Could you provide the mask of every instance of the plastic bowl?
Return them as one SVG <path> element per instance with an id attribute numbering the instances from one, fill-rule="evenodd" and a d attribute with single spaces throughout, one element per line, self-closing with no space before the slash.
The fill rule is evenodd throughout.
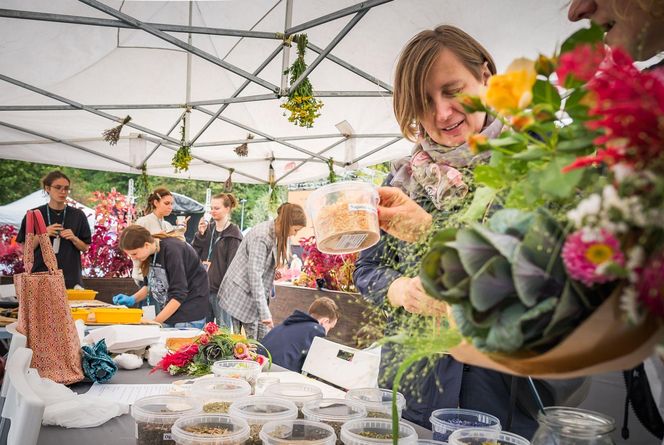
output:
<path id="1" fill-rule="evenodd" d="M 448 441 L 449 445 L 530 445 L 529 441 L 521 436 L 509 432 L 492 430 L 488 428 L 463 428 L 455 431 L 451 434 Z"/>
<path id="2" fill-rule="evenodd" d="M 237 379 L 217 377 L 195 381 L 192 386 L 190 392 L 191 397 L 201 401 L 203 405 L 202 409 L 204 413 L 217 414 L 223 414 L 227 413 L 230 406 L 236 400 L 249 396 L 251 393 L 251 386 L 245 381 L 241 379 Z"/>
<path id="3" fill-rule="evenodd" d="M 377 212 L 378 194 L 373 185 L 364 182 L 354 181 L 332 183 L 313 191 L 308 198 L 306 204 L 307 211 L 313 222 L 318 249 L 322 252 L 330 254 L 342 254 L 356 252 L 370 247 L 377 243 L 380 237 L 380 231 Z"/>
<path id="4" fill-rule="evenodd" d="M 358 402 L 366 408 L 367 412 L 367 417 L 386 418 L 391 418 L 392 412 L 392 391 L 387 389 L 375 388 L 358 388 L 350 390 L 346 393 L 346 399 Z M 399 418 L 407 402 L 401 393 L 397 393 L 397 407 Z"/>
<path id="5" fill-rule="evenodd" d="M 332 427 L 323 423 L 319 422 L 297 419 L 299 420 L 272 421 L 264 425 L 260 433 L 260 437 L 262 441 L 263 445 L 334 445 L 337 438 Z"/>
<path id="6" fill-rule="evenodd" d="M 448 445 L 448 442 L 437 441 L 433 440 L 425 439 L 418 439 L 417 444 L 420 445 Z"/>
<path id="7" fill-rule="evenodd" d="M 271 421 L 296 420 L 298 413 L 298 408 L 290 401 L 272 397 L 254 396 L 251 396 L 238 400 L 230 406 L 229 411 L 230 416 L 244 419 L 249 424 L 250 430 L 250 436 L 248 444 L 261 444 L 261 440 L 259 436 L 260 431 L 263 425 Z"/>
<path id="8" fill-rule="evenodd" d="M 393 443 L 392 434 L 392 421 L 387 419 L 360 419 L 347 422 L 341 427 L 341 441 L 346 445 L 389 445 Z M 398 429 L 399 433 L 398 444 L 413 445 L 417 444 L 418 438 L 417 433 L 413 427 L 403 422 L 399 422 Z"/>
<path id="9" fill-rule="evenodd" d="M 432 424 L 433 439 L 437 441 L 447 441 L 452 432 L 463 428 L 488 428 L 495 431 L 501 431 L 500 420 L 496 417 L 479 411 L 464 409 L 447 408 L 433 411 L 430 420 Z"/>
<path id="10" fill-rule="evenodd" d="M 261 372 L 262 368 L 256 361 L 248 360 L 223 360 L 215 362 L 212 367 L 212 371 L 216 377 L 221 377 L 242 379 L 246 381 L 250 384 L 252 391 L 254 395 L 257 379 Z"/>
<path id="11" fill-rule="evenodd" d="M 276 397 L 286 399 L 291 401 L 300 409 L 303 407 L 304 403 L 312 400 L 323 399 L 322 389 L 314 385 L 298 383 L 277 383 L 267 387 L 263 394 L 266 396 Z"/>
<path id="12" fill-rule="evenodd" d="M 177 396 L 167 395 L 159 395 L 141 398 L 134 403 L 131 408 L 131 413 L 136 423 L 136 445 L 150 445 L 155 443 L 156 438 L 170 437 L 172 425 L 180 418 L 185 416 L 199 413 L 202 407 L 201 403 L 194 399 Z"/>
<path id="13" fill-rule="evenodd" d="M 249 437 L 249 426 L 243 419 L 235 418 L 226 415 L 212 414 L 201 414 L 183 417 L 177 420 L 171 428 L 172 438 L 177 445 L 242 445 Z"/>
<path id="14" fill-rule="evenodd" d="M 323 398 L 324 399 L 313 400 L 305 403 L 301 409 L 305 419 L 326 423 L 333 428 L 337 436 L 341 438 L 341 429 L 342 425 L 351 420 L 358 419 L 366 417 L 366 408 L 357 402 L 343 399 Z"/>

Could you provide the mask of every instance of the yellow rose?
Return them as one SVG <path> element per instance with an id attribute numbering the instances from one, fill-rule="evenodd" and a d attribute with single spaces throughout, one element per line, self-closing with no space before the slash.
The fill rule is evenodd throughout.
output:
<path id="1" fill-rule="evenodd" d="M 487 148 L 488 138 L 482 134 L 476 133 L 469 136 L 467 140 L 469 147 L 470 152 L 475 155 L 483 151 Z"/>
<path id="2" fill-rule="evenodd" d="M 486 104 L 501 114 L 510 114 L 511 111 L 525 108 L 532 100 L 532 88 L 536 79 L 536 73 L 534 69 L 534 63 L 526 59 L 516 59 L 510 66 L 505 74 L 492 76 L 488 82 L 488 87 L 485 94 L 485 100 Z"/>

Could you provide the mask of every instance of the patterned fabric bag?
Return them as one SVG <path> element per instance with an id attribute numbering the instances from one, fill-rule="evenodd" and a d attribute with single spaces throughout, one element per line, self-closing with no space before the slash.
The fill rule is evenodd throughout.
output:
<path id="1" fill-rule="evenodd" d="M 84 378 L 81 362 L 80 343 L 70 310 L 62 271 L 57 269 L 57 260 L 50 241 L 42 215 L 38 210 L 30 210 L 26 217 L 26 240 L 24 246 L 24 263 L 26 272 L 13 276 L 19 302 L 18 331 L 27 336 L 27 347 L 33 350 L 32 367 L 37 369 L 41 377 L 48 378 L 63 384 L 70 384 L 80 381 Z M 39 243 L 48 272 L 31 273 L 33 265 L 35 243 Z"/>

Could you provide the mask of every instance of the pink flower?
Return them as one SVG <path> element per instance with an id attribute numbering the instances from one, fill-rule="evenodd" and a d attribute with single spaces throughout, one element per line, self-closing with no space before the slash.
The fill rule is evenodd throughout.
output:
<path id="1" fill-rule="evenodd" d="M 235 344 L 234 349 L 234 355 L 237 359 L 242 360 L 251 358 L 250 357 L 249 350 L 246 344 L 239 342 Z"/>
<path id="2" fill-rule="evenodd" d="M 255 359 L 255 360 L 259 365 L 263 366 L 267 361 L 267 357 L 266 357 L 262 355 L 258 354 Z"/>
<path id="3" fill-rule="evenodd" d="M 586 44 L 578 46 L 574 49 L 561 55 L 559 61 L 559 65 L 556 71 L 560 84 L 564 85 L 570 75 L 575 79 L 583 82 L 587 82 L 594 77 L 606 55 L 604 44 L 598 43 L 594 45 Z"/>
<path id="4" fill-rule="evenodd" d="M 213 322 L 208 322 L 204 327 L 204 331 L 211 335 L 215 334 L 219 329 L 218 325 L 217 325 Z"/>
<path id="5" fill-rule="evenodd" d="M 651 312 L 659 317 L 664 317 L 664 253 L 660 253 L 653 258 L 649 262 L 641 271 L 636 286 L 639 301 L 648 308 Z"/>
<path id="6" fill-rule="evenodd" d="M 199 343 L 202 345 L 208 344 L 210 339 L 208 334 L 202 334 L 199 339 Z"/>
<path id="7" fill-rule="evenodd" d="M 624 255 L 621 250 L 619 241 L 609 232 L 602 229 L 599 235 L 590 240 L 584 240 L 584 230 L 579 230 L 568 236 L 563 247 L 562 255 L 564 263 L 569 274 L 572 279 L 580 281 L 589 287 L 597 283 L 604 283 L 613 280 L 614 277 L 602 271 L 599 267 L 613 263 L 623 266 L 625 262 Z"/>

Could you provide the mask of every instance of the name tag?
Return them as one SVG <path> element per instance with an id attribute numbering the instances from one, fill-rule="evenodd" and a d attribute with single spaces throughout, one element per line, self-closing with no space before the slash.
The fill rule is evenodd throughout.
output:
<path id="1" fill-rule="evenodd" d="M 156 317 L 156 313 L 155 306 L 153 305 L 149 305 L 147 306 L 143 306 L 142 309 L 143 314 L 143 318 L 149 320 L 154 320 Z"/>

